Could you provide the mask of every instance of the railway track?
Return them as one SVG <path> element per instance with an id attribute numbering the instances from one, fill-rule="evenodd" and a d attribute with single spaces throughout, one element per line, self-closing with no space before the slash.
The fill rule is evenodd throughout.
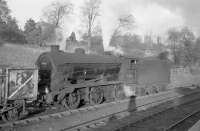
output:
<path id="1" fill-rule="evenodd" d="M 148 111 L 137 112 L 131 113 L 130 112 L 128 113 L 132 115 L 131 116 L 129 115 L 122 117 L 117 117 L 113 120 L 105 120 L 100 123 L 92 124 L 90 126 L 86 126 L 89 128 L 86 130 L 91 131 L 103 131 L 101 130 L 108 131 L 130 131 L 134 130 L 139 131 L 169 131 L 167 130 L 171 131 L 171 129 L 172 127 L 174 131 L 185 131 L 183 130 L 176 130 L 175 127 L 178 126 L 174 123 L 169 126 L 165 126 L 169 128 L 162 127 L 157 129 L 158 128 L 151 128 L 155 126 L 155 125 L 150 126 L 144 124 L 147 124 L 145 123 L 148 119 L 151 123 L 155 123 L 155 119 L 151 119 L 153 118 L 157 115 L 159 115 L 169 110 L 173 110 L 173 108 L 177 108 L 178 109 L 176 104 L 174 105 L 170 105 L 169 103 L 164 105 L 164 106 L 161 105 L 153 107 L 153 108 L 148 110 Z M 189 99 L 184 102 L 182 102 L 179 104 L 186 106 L 192 106 L 196 105 L 196 110 L 200 105 L 200 98 L 199 96 L 196 100 L 195 97 L 191 102 Z M 183 117 L 185 118 L 184 120 L 193 114 L 199 113 L 199 110 L 196 111 L 190 114 L 190 113 L 192 110 L 193 109 L 188 109 L 188 110 L 184 112 L 187 117 Z M 176 120 L 177 124 L 179 124 L 183 121 L 181 120 L 177 121 Z M 176 117 L 177 117 L 174 113 L 173 115 Z M 193 105 L 190 104 L 192 101 Z M 166 107 L 168 104 L 168 108 Z M 186 115 L 191 114 L 188 116 Z M 158 119 L 157 119 L 158 121 L 160 120 Z M 165 107 L 167 108 L 162 108 Z"/>
<path id="2" fill-rule="evenodd" d="M 83 130 L 97 128 L 99 126 L 105 125 L 107 121 L 108 122 L 111 119 L 118 119 L 123 117 L 127 117 L 125 116 L 129 115 L 129 112 L 134 111 L 136 110 L 134 109 L 126 109 L 128 110 L 119 111 L 121 112 L 112 113 L 112 114 L 100 117 L 94 120 L 84 122 L 75 126 L 64 128 L 60 130 L 62 131 L 66 131 Z M 169 99 L 161 100 L 154 102 L 143 105 L 141 106 L 136 107 L 139 108 L 148 108 L 148 106 L 153 105 L 151 104 L 157 105 L 164 102 L 174 99 L 175 98 L 171 98 Z"/>
<path id="3" fill-rule="evenodd" d="M 173 124 L 166 129 L 165 131 L 176 131 L 180 130 L 182 131 L 186 130 L 185 131 L 187 130 L 200 119 L 200 109 L 198 110 L 197 110 L 193 112 L 192 113 L 185 116 L 185 117 L 178 121 Z"/>
<path id="4" fill-rule="evenodd" d="M 196 99 L 196 100 L 188 102 L 185 103 L 175 107 L 171 107 L 165 110 L 157 112 L 145 118 L 138 121 L 131 120 L 131 118 L 126 118 L 130 121 L 132 121 L 132 122 L 126 125 L 119 128 L 112 129 L 110 130 L 115 130 L 119 131 L 123 130 L 124 131 L 130 131 L 134 130 L 139 131 L 186 131 L 195 123 L 200 119 L 200 108 L 199 110 L 200 103 L 200 99 Z M 102 129 L 104 128 L 100 128 L 98 130 Z"/>
<path id="5" fill-rule="evenodd" d="M 132 101 L 130 100 L 123 100 L 121 101 L 113 102 L 100 105 L 86 107 L 75 110 L 67 111 L 41 116 L 30 118 L 23 120 L 9 123 L 3 124 L 0 125 L 0 129 L 6 130 L 9 129 L 18 130 L 25 129 L 27 126 L 30 130 L 30 124 L 32 128 L 33 127 L 39 123 L 46 121 L 57 120 L 65 118 L 72 117 L 78 114 L 83 114 L 88 113 L 93 111 L 94 112 L 106 108 L 104 107 L 109 107 L 113 106 L 117 107 L 119 103 L 120 104 L 126 103 Z M 84 121 L 81 121 L 72 125 L 73 124 L 68 124 L 71 126 L 62 126 L 58 129 L 63 131 L 70 130 L 82 130 L 99 127 L 99 126 L 103 126 L 108 120 L 114 116 L 118 119 L 119 118 L 121 118 L 126 117 L 129 112 L 134 111 L 137 109 L 134 108 L 132 109 L 128 108 L 130 109 L 125 109 L 110 113 L 102 115 L 100 115 L 95 118 L 88 119 Z M 136 105 L 138 101 L 137 110 L 138 110 L 143 110 L 160 104 L 175 99 L 177 99 L 184 96 L 195 96 L 193 95 L 199 92 L 197 91 L 191 92 L 187 94 L 187 93 L 183 95 L 177 95 L 177 93 L 173 93 L 169 91 L 164 93 L 153 95 L 155 96 L 139 98 L 135 103 Z M 162 109 L 165 110 L 170 107 L 166 107 Z M 159 100 L 155 100 L 155 99 L 160 98 Z M 139 103 L 143 102 L 144 103 L 140 104 Z M 150 99 L 146 98 L 151 98 L 151 101 Z M 196 96 L 195 99 L 197 99 Z M 42 127 L 41 130 L 43 130 Z"/>

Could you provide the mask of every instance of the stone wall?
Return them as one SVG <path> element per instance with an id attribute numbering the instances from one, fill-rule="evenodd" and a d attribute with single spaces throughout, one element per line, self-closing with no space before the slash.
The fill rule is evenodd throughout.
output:
<path id="1" fill-rule="evenodd" d="M 191 73 L 191 71 L 189 67 L 174 67 L 176 68 L 172 68 L 171 71 L 171 75 L 170 79 L 171 83 L 170 85 L 172 88 L 175 87 L 184 87 L 193 85 L 197 85 L 199 82 L 200 74 L 195 74 L 195 75 Z"/>

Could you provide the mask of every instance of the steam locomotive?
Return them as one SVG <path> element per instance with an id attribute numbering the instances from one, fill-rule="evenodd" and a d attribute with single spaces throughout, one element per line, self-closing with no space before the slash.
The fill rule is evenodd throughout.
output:
<path id="1" fill-rule="evenodd" d="M 3 93 L 1 100 L 0 113 L 4 120 L 12 120 L 18 116 L 20 112 L 24 112 L 27 101 L 31 102 L 44 103 L 52 105 L 57 103 L 69 109 L 79 108 L 80 105 L 87 104 L 93 105 L 124 99 L 131 96 L 142 96 L 161 92 L 166 90 L 167 85 L 170 83 L 170 62 L 166 60 L 161 60 L 157 58 L 146 58 L 140 59 L 132 57 L 105 55 L 99 55 L 85 54 L 83 50 L 78 50 L 74 53 L 67 53 L 59 50 L 59 46 L 52 46 L 51 51 L 41 54 L 36 61 L 37 68 L 27 69 L 26 68 L 20 69 L 2 69 L 7 75 L 6 79 L 0 79 L 4 85 L 2 85 Z M 22 83 L 17 86 L 16 77 L 19 72 L 23 75 L 23 72 L 27 76 Z M 8 73 L 14 74 L 14 77 Z M 12 81 L 13 85 L 11 86 Z"/>
<path id="2" fill-rule="evenodd" d="M 155 58 L 143 59 L 140 60 L 135 58 L 129 57 L 121 57 L 109 56 L 87 55 L 82 52 L 77 52 L 74 54 L 65 53 L 58 50 L 58 47 L 53 47 L 52 51 L 47 53 L 42 54 L 38 59 L 36 63 L 38 67 L 39 71 L 39 76 L 40 80 L 39 85 L 39 92 L 45 95 L 45 91 L 51 94 L 47 101 L 50 103 L 56 101 L 60 102 L 66 107 L 73 109 L 78 107 L 81 101 L 84 101 L 84 103 L 99 104 L 109 99 L 120 99 L 129 95 L 142 95 L 154 93 L 164 90 L 165 86 L 169 83 L 170 77 L 170 65 L 168 61 L 160 60 Z"/>

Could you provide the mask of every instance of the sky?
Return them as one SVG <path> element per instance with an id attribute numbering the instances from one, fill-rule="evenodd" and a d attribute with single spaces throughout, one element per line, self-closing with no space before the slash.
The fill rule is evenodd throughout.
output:
<path id="1" fill-rule="evenodd" d="M 154 36 L 164 36 L 168 28 L 175 27 L 181 27 L 187 25 L 191 29 L 198 35 L 200 32 L 200 0 L 102 0 L 101 7 L 100 6 L 101 11 L 101 15 L 99 18 L 102 28 L 104 42 L 107 43 L 110 39 L 112 33 L 117 24 L 117 18 L 124 15 L 128 14 L 132 14 L 135 18 L 135 28 L 133 32 L 141 35 L 150 34 Z M 12 12 L 12 16 L 16 17 L 20 26 L 23 27 L 27 19 L 31 18 L 37 21 L 41 20 L 42 16 L 42 12 L 51 2 L 56 0 L 6 0 L 8 3 L 8 5 Z M 65 18 L 64 26 L 63 24 L 64 31 L 67 36 L 72 31 L 77 31 L 81 26 L 80 11 L 80 7 L 85 0 L 74 0 L 70 2 L 74 3 L 74 11 L 73 16 Z"/>

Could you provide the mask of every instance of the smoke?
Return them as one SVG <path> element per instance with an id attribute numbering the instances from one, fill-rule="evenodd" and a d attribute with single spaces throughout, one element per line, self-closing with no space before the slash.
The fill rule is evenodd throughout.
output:
<path id="1" fill-rule="evenodd" d="M 136 89 L 131 86 L 124 85 L 123 90 L 124 88 L 125 95 L 128 97 L 135 96 L 136 94 Z"/>
<path id="2" fill-rule="evenodd" d="M 99 19 L 101 24 L 104 48 L 107 51 L 114 51 L 119 53 L 123 53 L 122 49 L 119 47 L 116 48 L 109 45 L 112 36 L 114 31 L 117 27 L 119 23 L 118 22 L 118 18 L 122 16 L 130 15 L 130 14 L 134 16 L 135 20 L 135 28 L 131 31 L 142 36 L 150 33 L 155 37 L 159 36 L 163 37 L 168 29 L 172 27 L 181 27 L 185 25 L 189 26 L 197 32 L 200 32 L 200 25 L 199 21 L 200 15 L 200 8 L 197 7 L 200 5 L 200 1 L 196 0 L 189 0 L 191 1 L 183 0 L 175 0 L 171 1 L 161 0 L 114 0 L 116 1 L 110 0 L 102 0 L 100 8 L 101 10 Z M 74 12 L 71 17 L 67 17 L 64 21 L 63 30 L 63 34 L 65 41 L 72 31 L 75 31 L 76 35 L 78 39 L 80 34 L 79 30 L 85 30 L 81 24 L 81 12 L 80 8 L 85 0 L 79 0 L 75 2 L 72 1 L 74 5 Z M 65 47 L 62 45 L 63 49 Z M 62 43 L 65 44 L 65 42 Z"/>
<path id="3" fill-rule="evenodd" d="M 132 33 L 135 33 L 140 35 L 143 36 L 150 33 L 154 36 L 163 36 L 168 28 L 173 27 L 180 26 L 184 25 L 184 19 L 180 16 L 179 12 L 177 12 L 168 8 L 164 7 L 162 4 L 157 2 L 157 0 L 135 0 L 129 1 L 131 0 L 115 0 L 114 2 L 110 0 L 102 0 L 101 9 L 101 14 L 100 18 L 102 27 L 102 31 L 104 47 L 105 50 L 117 50 L 113 47 L 108 46 L 114 31 L 118 25 L 118 19 L 122 16 L 130 15 L 130 14 L 134 16 L 135 20 L 135 27 L 132 31 Z M 121 49 L 117 48 L 118 51 L 121 51 Z"/>
<path id="4" fill-rule="evenodd" d="M 109 43 L 112 36 L 119 23 L 118 22 L 118 18 L 121 16 L 128 15 L 126 14 L 131 14 L 132 10 L 132 5 L 130 1 L 128 0 L 115 0 L 115 2 L 114 2 L 110 0 L 102 0 L 101 7 L 101 14 L 100 18 L 102 30 L 103 42 L 105 51 L 106 50 L 113 50 L 119 53 L 122 53 L 121 49 L 119 48 L 110 47 Z"/>
<path id="5" fill-rule="evenodd" d="M 171 26 L 187 25 L 195 31 L 200 33 L 200 21 L 199 23 L 200 15 L 200 7 L 199 9 L 200 1 L 198 0 L 102 0 L 101 9 L 101 14 L 100 19 L 102 27 L 103 33 L 103 37 L 104 43 L 106 48 L 110 46 L 108 45 L 113 31 L 116 27 L 117 23 L 117 18 L 124 14 L 131 14 L 135 17 L 136 23 L 136 28 L 132 31 L 138 33 L 143 35 L 150 32 L 154 32 L 158 34 L 163 33 L 165 29 Z M 54 0 L 21 0 L 16 2 L 16 0 L 6 0 L 11 11 L 11 15 L 13 15 L 19 22 L 20 27 L 23 28 L 25 23 L 27 19 L 31 18 L 37 21 L 39 21 L 41 17 L 43 8 L 48 5 Z M 76 33 L 77 37 L 79 36 L 78 30 L 81 30 L 82 26 L 80 26 L 81 21 L 80 16 L 80 8 L 86 0 L 78 0 L 74 1 L 70 0 L 74 5 L 74 13 L 71 18 L 67 17 L 64 21 L 63 32 L 64 39 L 73 31 L 77 32 Z M 66 1 L 64 0 L 58 0 L 61 1 Z"/>
<path id="6" fill-rule="evenodd" d="M 163 7 L 169 9 L 170 11 L 177 12 L 182 16 L 185 22 L 185 24 L 194 30 L 195 32 L 199 34 L 200 32 L 200 21 L 199 23 L 200 17 L 200 7 L 199 9 L 200 1 L 198 0 L 174 0 L 170 1 L 166 0 L 151 0 L 157 3 Z"/>
<path id="7" fill-rule="evenodd" d="M 62 30 L 59 31 L 62 33 L 62 41 L 59 42 L 60 48 L 61 50 L 65 50 L 66 46 L 67 42 L 66 44 L 66 39 L 69 37 L 72 32 L 75 32 L 77 40 L 78 39 L 80 39 L 80 35 L 79 30 L 82 29 L 81 24 L 80 15 L 81 17 L 81 12 L 80 8 L 82 5 L 84 1 L 82 0 L 75 0 L 77 1 L 67 0 L 72 3 L 73 7 L 73 9 L 72 13 L 67 16 L 65 16 L 62 22 Z M 66 0 L 60 0 L 58 1 L 65 2 L 66 2 Z"/>
<path id="8" fill-rule="evenodd" d="M 164 36 L 167 30 L 172 27 L 177 27 L 185 25 L 187 23 L 190 25 L 198 25 L 198 22 L 194 22 L 189 18 L 193 16 L 189 10 L 195 10 L 191 9 L 194 5 L 189 2 L 181 2 L 181 0 L 168 1 L 160 0 L 116 0 L 115 1 L 111 0 L 101 0 L 100 10 L 101 10 L 99 19 L 101 24 L 103 41 L 105 51 L 113 51 L 116 53 L 124 54 L 120 47 L 111 47 L 109 44 L 113 34 L 119 23 L 118 19 L 123 16 L 133 15 L 135 19 L 135 28 L 131 31 L 142 36 L 152 33 L 151 34 L 156 37 L 159 36 Z M 72 31 L 76 32 L 76 36 L 79 40 L 81 34 L 79 31 L 84 29 L 82 25 L 81 17 L 81 12 L 80 8 L 86 0 L 79 0 L 75 2 L 72 1 L 74 5 L 74 11 L 72 15 L 65 18 L 63 25 L 63 38 L 65 41 Z M 61 46 L 64 50 L 66 44 L 63 40 Z M 198 16 L 198 13 L 195 13 L 195 16 Z M 195 5 L 198 4 L 194 2 Z M 197 12 L 196 10 L 192 12 Z M 191 0 L 194 1 L 196 0 Z"/>

